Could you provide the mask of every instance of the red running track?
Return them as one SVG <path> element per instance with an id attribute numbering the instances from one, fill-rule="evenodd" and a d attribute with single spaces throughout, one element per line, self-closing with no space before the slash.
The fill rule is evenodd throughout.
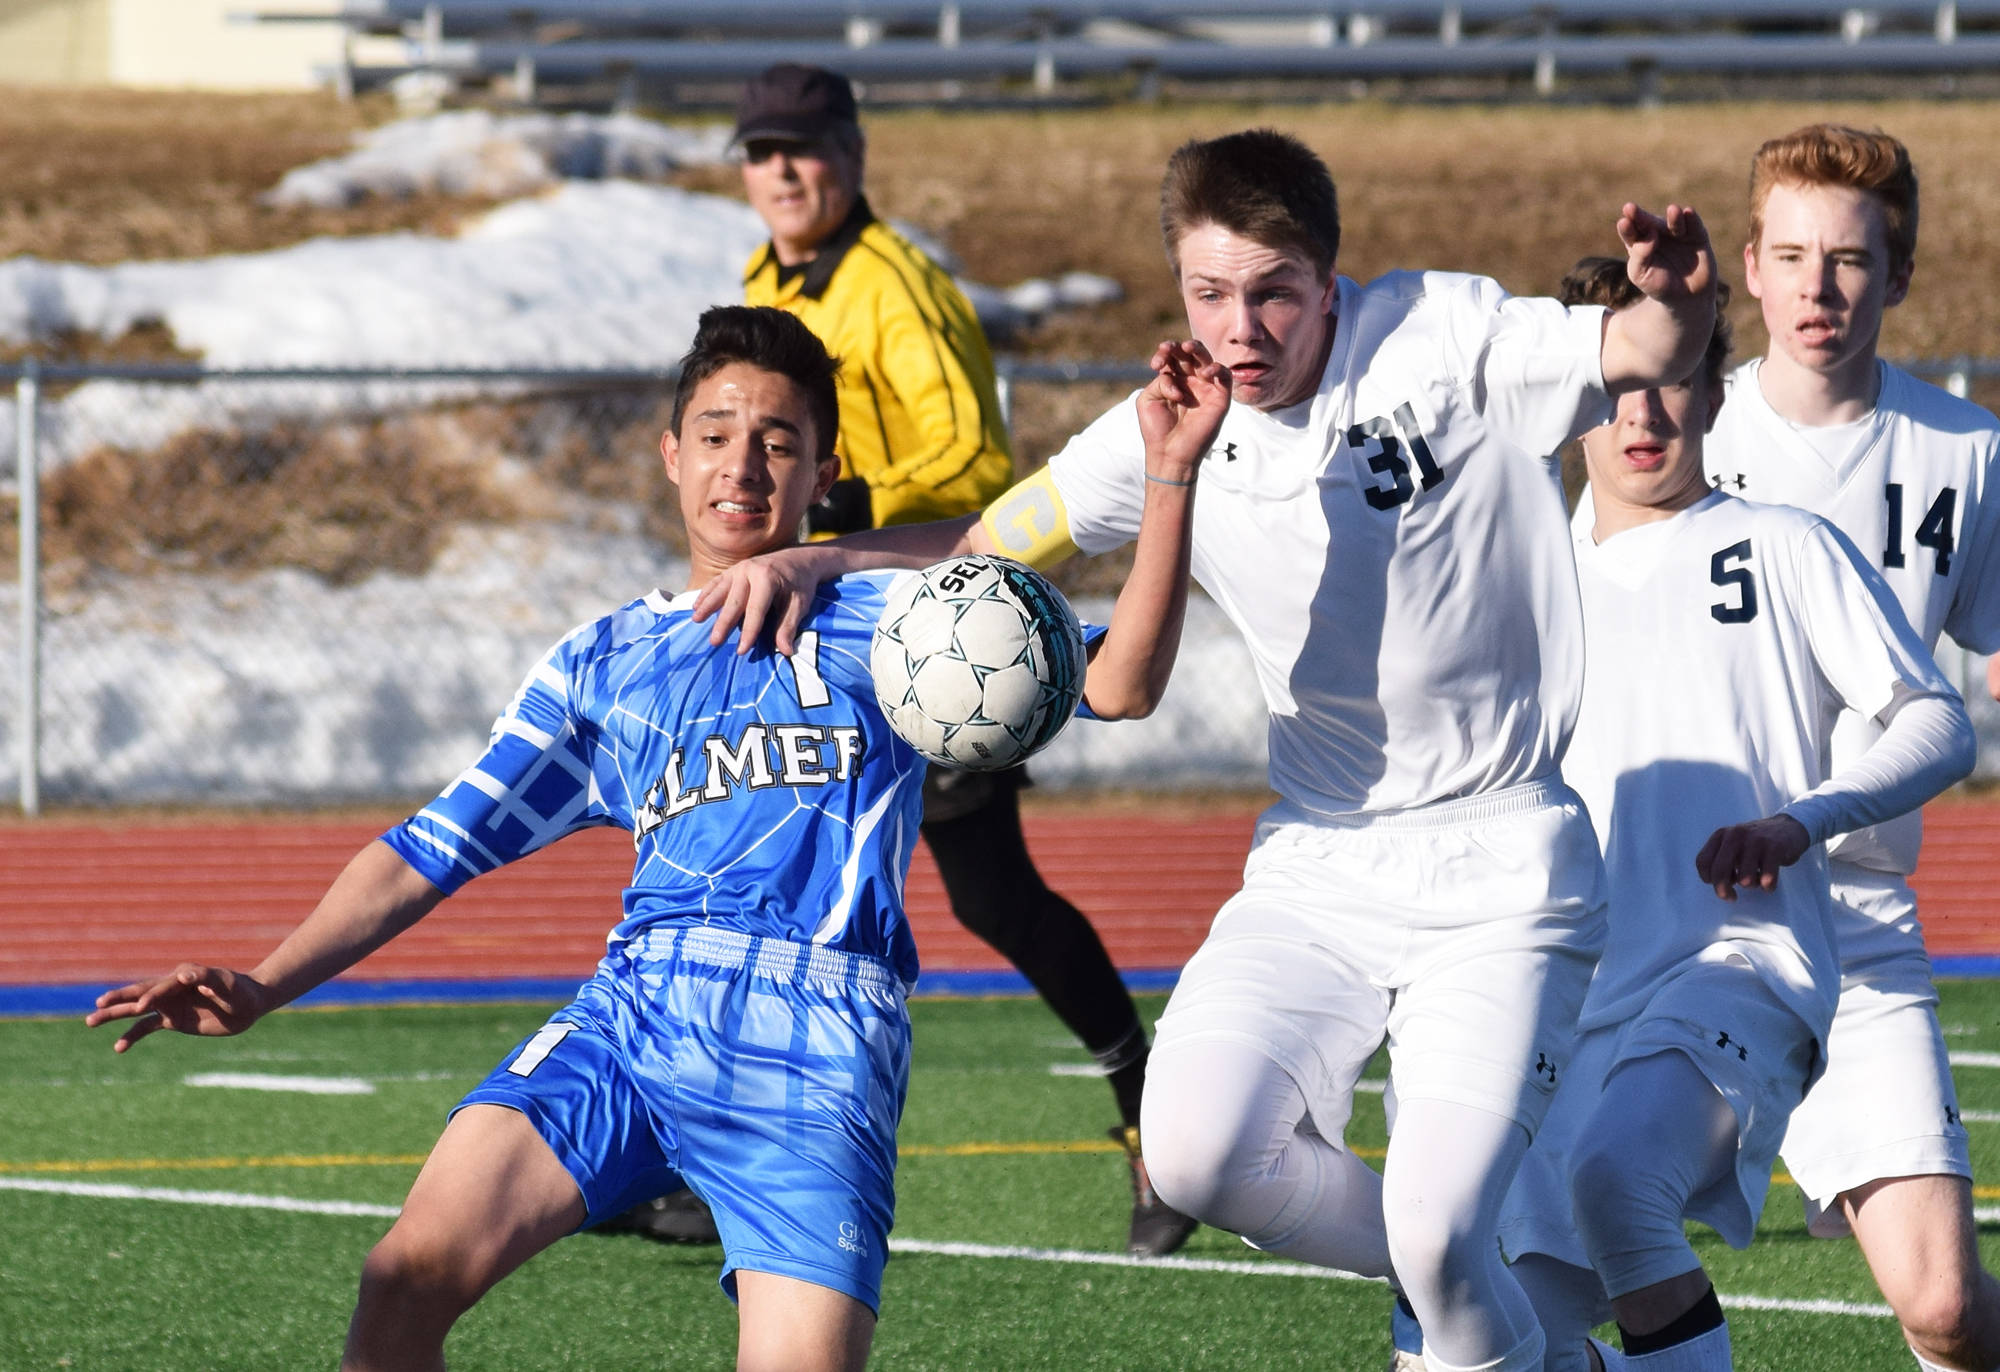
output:
<path id="1" fill-rule="evenodd" d="M 391 821 L 272 819 L 238 822 L 47 822 L 0 825 L 0 984 L 117 983 L 192 959 L 240 967 L 252 966 L 308 911 L 351 854 Z M 1118 965 L 1129 968 L 1178 968 L 1197 946 L 1216 908 L 1236 887 L 1256 811 L 1246 803 L 1159 818 L 1123 808 L 1096 813 L 1068 802 L 1032 808 L 1024 819 L 1030 846 L 1047 879 L 1089 914 Z M 588 976 L 614 920 L 631 850 L 623 833 L 593 830 L 474 883 L 423 923 L 358 966 L 351 975 L 371 979 Z M 1915 877 L 1933 955 L 2000 955 L 2000 801 L 1949 801 L 1930 807 L 1924 864 Z M 908 887 L 912 920 L 924 965 L 932 969 L 999 969 L 1006 964 L 951 919 L 929 855 L 920 848 Z"/>
<path id="2" fill-rule="evenodd" d="M 251 967 L 303 917 L 352 854 L 396 817 L 378 821 L 255 820 L 238 823 L 29 823 L 0 826 L 0 984 L 117 983 L 188 960 Z M 1125 967 L 1178 967 L 1198 944 L 1216 908 L 1236 888 L 1256 811 L 1244 805 L 1193 819 L 1154 819 L 1123 812 L 1100 819 L 1068 809 L 1025 816 L 1028 842 L 1048 880 L 1089 914 L 1116 962 Z M 632 860 L 630 838 L 618 831 L 592 829 L 474 882 L 416 927 L 357 966 L 350 976 L 367 979 L 586 977 L 601 955 Z M 930 855 L 920 846 L 906 891 L 922 960 L 931 969 L 1001 969 L 1007 964 L 951 918 Z"/>

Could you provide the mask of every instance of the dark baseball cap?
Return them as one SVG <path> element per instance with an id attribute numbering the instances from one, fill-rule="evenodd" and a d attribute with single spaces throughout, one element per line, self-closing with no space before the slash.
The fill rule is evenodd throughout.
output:
<path id="1" fill-rule="evenodd" d="M 739 148 L 754 139 L 813 141 L 840 127 L 858 127 L 858 113 L 852 87 L 846 77 L 824 68 L 787 63 L 773 66 L 748 81 L 740 97 L 732 147 Z"/>

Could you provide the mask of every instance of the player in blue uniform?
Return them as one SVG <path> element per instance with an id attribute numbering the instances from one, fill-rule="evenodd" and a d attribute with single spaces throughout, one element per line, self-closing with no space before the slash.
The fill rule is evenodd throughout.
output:
<path id="1" fill-rule="evenodd" d="M 455 1110 L 394 1225 L 368 1256 L 342 1365 L 346 1369 L 438 1369 L 450 1326 L 492 1285 L 556 1239 L 686 1184 L 712 1206 L 725 1247 L 724 1288 L 739 1301 L 739 1368 L 859 1368 L 871 1342 L 892 1213 L 895 1136 L 907 1078 L 909 1035 L 903 995 L 918 971 L 901 892 L 921 813 L 922 762 L 878 712 L 868 674 L 868 641 L 893 573 L 848 577 L 822 588 L 791 656 L 719 646 L 689 617 L 695 591 L 737 560 L 792 543 L 803 512 L 837 476 L 835 363 L 801 322 L 776 309 L 722 308 L 704 314 L 661 448 L 689 530 L 691 590 L 674 598 L 655 592 L 571 633 L 534 669 L 496 724 L 485 754 L 428 806 L 356 855 L 310 916 L 250 974 L 194 964 L 104 993 L 87 1024 L 130 1018 L 119 1052 L 158 1029 L 230 1035 L 364 958 L 472 878 L 589 825 L 621 825 L 635 836 L 636 866 L 603 962 L 575 999 L 514 1051 Z M 1165 687 L 1184 611 L 1194 471 L 1228 404 L 1228 377 L 1195 345 L 1163 346 L 1151 395 L 1148 455 L 1157 485 L 1133 573 L 1094 655 L 1085 692 L 1094 714 L 1143 715 Z"/>

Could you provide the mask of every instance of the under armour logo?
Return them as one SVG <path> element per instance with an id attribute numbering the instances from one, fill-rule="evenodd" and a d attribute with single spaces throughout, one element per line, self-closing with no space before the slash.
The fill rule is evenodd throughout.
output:
<path id="1" fill-rule="evenodd" d="M 1545 1054 L 1539 1052 L 1534 1071 L 1539 1076 L 1545 1076 L 1552 1085 L 1557 1081 L 1556 1065 L 1548 1060 Z"/>
<path id="2" fill-rule="evenodd" d="M 1733 1044 L 1727 1031 L 1721 1031 L 1715 1045 L 1719 1049 L 1734 1048 L 1740 1060 L 1747 1061 L 1747 1047 L 1738 1042 Z"/>
<path id="3" fill-rule="evenodd" d="M 1732 485 L 1738 492 L 1747 488 L 1747 476 L 1741 472 L 1729 475 L 1717 474 L 1711 478 L 1711 484 L 1713 488 L 1720 489 L 1727 485 Z"/>
<path id="4" fill-rule="evenodd" d="M 1948 1124 L 1955 1126 L 1962 1124 L 1959 1110 L 1954 1106 L 1948 1104 L 1945 1108 L 1945 1113 Z"/>
<path id="5" fill-rule="evenodd" d="M 1226 442 L 1223 450 L 1226 461 L 1231 462 L 1236 461 L 1239 455 L 1237 451 L 1237 445 L 1233 442 Z"/>

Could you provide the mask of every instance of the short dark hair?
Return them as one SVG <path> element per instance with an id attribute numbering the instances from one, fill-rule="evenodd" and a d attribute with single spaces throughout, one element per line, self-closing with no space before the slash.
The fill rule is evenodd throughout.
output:
<path id="1" fill-rule="evenodd" d="M 1586 255 L 1563 276 L 1558 297 L 1565 306 L 1596 305 L 1617 311 L 1638 303 L 1644 295 L 1629 277 L 1626 258 Z M 1727 282 L 1718 282 L 1714 326 L 1702 360 L 1702 370 L 1711 394 L 1721 386 L 1732 346 L 1732 329 L 1724 311 L 1731 294 Z"/>
<path id="2" fill-rule="evenodd" d="M 830 355 L 820 339 L 798 318 L 773 306 L 713 306 L 700 316 L 695 339 L 679 365 L 679 375 L 670 423 L 676 437 L 681 431 L 686 403 L 700 383 L 732 363 L 742 363 L 788 378 L 804 390 L 819 447 L 818 460 L 832 460 L 838 427 L 838 404 L 835 380 L 841 363 Z"/>
<path id="3" fill-rule="evenodd" d="M 1191 229 L 1210 223 L 1273 249 L 1296 251 L 1308 259 L 1322 278 L 1331 275 L 1339 248 L 1340 230 L 1336 187 L 1326 164 L 1298 139 L 1267 127 L 1183 144 L 1170 156 L 1161 190 L 1161 228 L 1168 260 L 1179 277 L 1179 242 Z"/>

